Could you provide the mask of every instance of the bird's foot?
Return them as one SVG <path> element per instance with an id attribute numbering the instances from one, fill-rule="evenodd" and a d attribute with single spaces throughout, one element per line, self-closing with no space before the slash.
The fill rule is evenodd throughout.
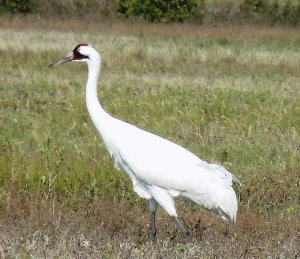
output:
<path id="1" fill-rule="evenodd" d="M 150 236 L 151 240 L 151 241 L 155 243 L 157 239 L 157 235 L 156 237 L 157 231 L 156 230 L 154 231 L 151 230 Z"/>
<path id="2" fill-rule="evenodd" d="M 187 232 L 183 233 L 184 237 L 185 237 L 186 241 L 190 241 L 190 235 L 189 231 L 185 231 Z"/>

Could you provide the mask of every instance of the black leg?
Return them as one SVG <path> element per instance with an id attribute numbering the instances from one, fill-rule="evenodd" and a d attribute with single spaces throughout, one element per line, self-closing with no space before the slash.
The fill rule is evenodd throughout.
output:
<path id="1" fill-rule="evenodd" d="M 186 239 L 189 239 L 189 233 L 184 226 L 177 217 L 174 216 L 173 218 L 176 224 L 179 226 L 180 230 Z"/>
<path id="2" fill-rule="evenodd" d="M 155 241 L 157 231 L 156 228 L 156 221 L 155 223 L 156 217 L 156 213 L 158 204 L 155 199 L 151 198 L 149 201 L 149 207 L 151 212 L 150 223 L 150 228 L 151 240 L 154 241 Z"/>
<path id="3" fill-rule="evenodd" d="M 155 220 L 156 214 L 155 212 L 151 212 L 151 220 L 150 224 L 151 232 L 151 239 L 154 240 L 155 240 L 157 231 L 156 230 L 156 224 Z"/>

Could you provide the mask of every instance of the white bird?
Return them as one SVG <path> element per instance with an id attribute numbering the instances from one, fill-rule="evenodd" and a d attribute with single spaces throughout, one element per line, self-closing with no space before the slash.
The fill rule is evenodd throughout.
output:
<path id="1" fill-rule="evenodd" d="M 139 196 L 148 200 L 151 213 L 151 222 L 150 226 L 152 239 L 156 236 L 156 231 L 155 218 L 158 205 L 165 209 L 174 220 L 179 227 L 184 236 L 188 237 L 189 233 L 178 218 L 174 203 L 174 198 L 181 198 L 186 199 L 218 214 L 225 220 L 232 222 L 236 221 L 237 205 L 237 199 L 232 184 L 233 180 L 241 185 L 240 181 L 232 174 L 220 165 L 210 164 L 202 160 L 186 149 L 174 143 L 159 136 L 143 130 L 111 116 L 102 108 L 97 96 L 97 82 L 101 64 L 100 54 L 90 45 L 86 43 L 82 43 L 77 45 L 69 55 L 50 65 L 55 66 L 70 61 L 86 62 L 88 66 L 88 78 L 86 86 L 86 102 L 88 111 L 94 124 L 101 136 L 113 161 L 116 168 L 125 172 L 131 180 L 133 185 L 133 189 Z"/>

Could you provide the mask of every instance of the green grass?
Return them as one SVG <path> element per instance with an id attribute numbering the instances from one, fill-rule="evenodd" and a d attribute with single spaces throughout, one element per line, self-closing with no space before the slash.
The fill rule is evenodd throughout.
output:
<path id="1" fill-rule="evenodd" d="M 245 215 L 253 213 L 275 220 L 284 219 L 299 222 L 300 158 L 299 153 L 300 133 L 300 88 L 299 59 L 300 34 L 292 38 L 274 37 L 266 39 L 255 37 L 247 40 L 239 37 L 213 37 L 104 33 L 97 34 L 49 31 L 0 29 L 0 57 L 2 64 L 0 71 L 0 182 L 1 198 L 0 205 L 7 213 L 15 198 L 33 199 L 36 206 L 55 201 L 72 210 L 81 212 L 83 204 L 96 202 L 100 199 L 123 202 L 146 212 L 145 202 L 138 198 L 131 189 L 131 183 L 123 174 L 115 170 L 103 144 L 89 118 L 85 105 L 85 83 L 87 74 L 85 64 L 68 64 L 55 68 L 48 68 L 48 64 L 69 52 L 79 42 L 87 41 L 93 44 L 101 53 L 103 63 L 99 89 L 99 95 L 104 107 L 110 114 L 176 142 L 187 148 L 205 160 L 222 164 L 233 172 L 244 182 L 245 187 L 238 189 L 241 210 Z M 198 209 L 181 206 L 187 213 L 199 213 Z M 114 248 L 108 255 L 116 256 L 118 249 Z M 182 248 L 175 246 L 174 255 Z"/>

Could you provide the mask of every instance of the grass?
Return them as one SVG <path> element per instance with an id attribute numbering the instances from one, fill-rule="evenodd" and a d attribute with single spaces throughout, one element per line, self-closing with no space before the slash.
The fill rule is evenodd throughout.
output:
<path id="1" fill-rule="evenodd" d="M 294 29 L 241 27 L 223 28 L 210 28 L 182 25 L 157 25 L 105 24 L 100 28 L 90 23 L 85 33 L 80 31 L 80 22 L 50 22 L 52 30 L 46 31 L 44 22 L 38 23 L 24 18 L 23 22 L 0 20 L 7 27 L 0 30 L 0 56 L 2 61 L 0 81 L 0 196 L 1 217 L 0 253 L 10 258 L 49 257 L 58 258 L 153 257 L 173 258 L 216 257 L 299 257 L 300 234 L 300 178 L 299 143 L 300 111 L 299 58 L 300 34 Z M 88 117 L 84 101 L 86 75 L 86 66 L 77 64 L 68 64 L 49 70 L 48 64 L 67 53 L 79 42 L 91 42 L 101 53 L 103 63 L 99 91 L 104 108 L 115 116 L 181 144 L 205 160 L 221 163 L 233 172 L 244 182 L 245 186 L 237 190 L 240 199 L 237 225 L 230 229 L 217 217 L 193 205 L 178 202 L 178 213 L 192 233 L 191 242 L 185 242 L 169 217 L 161 209 L 158 221 L 159 238 L 155 245 L 148 241 L 148 210 L 146 202 L 134 195 L 129 181 L 122 173 L 115 170 L 102 142 Z M 75 32 L 69 28 L 79 28 Z"/>

